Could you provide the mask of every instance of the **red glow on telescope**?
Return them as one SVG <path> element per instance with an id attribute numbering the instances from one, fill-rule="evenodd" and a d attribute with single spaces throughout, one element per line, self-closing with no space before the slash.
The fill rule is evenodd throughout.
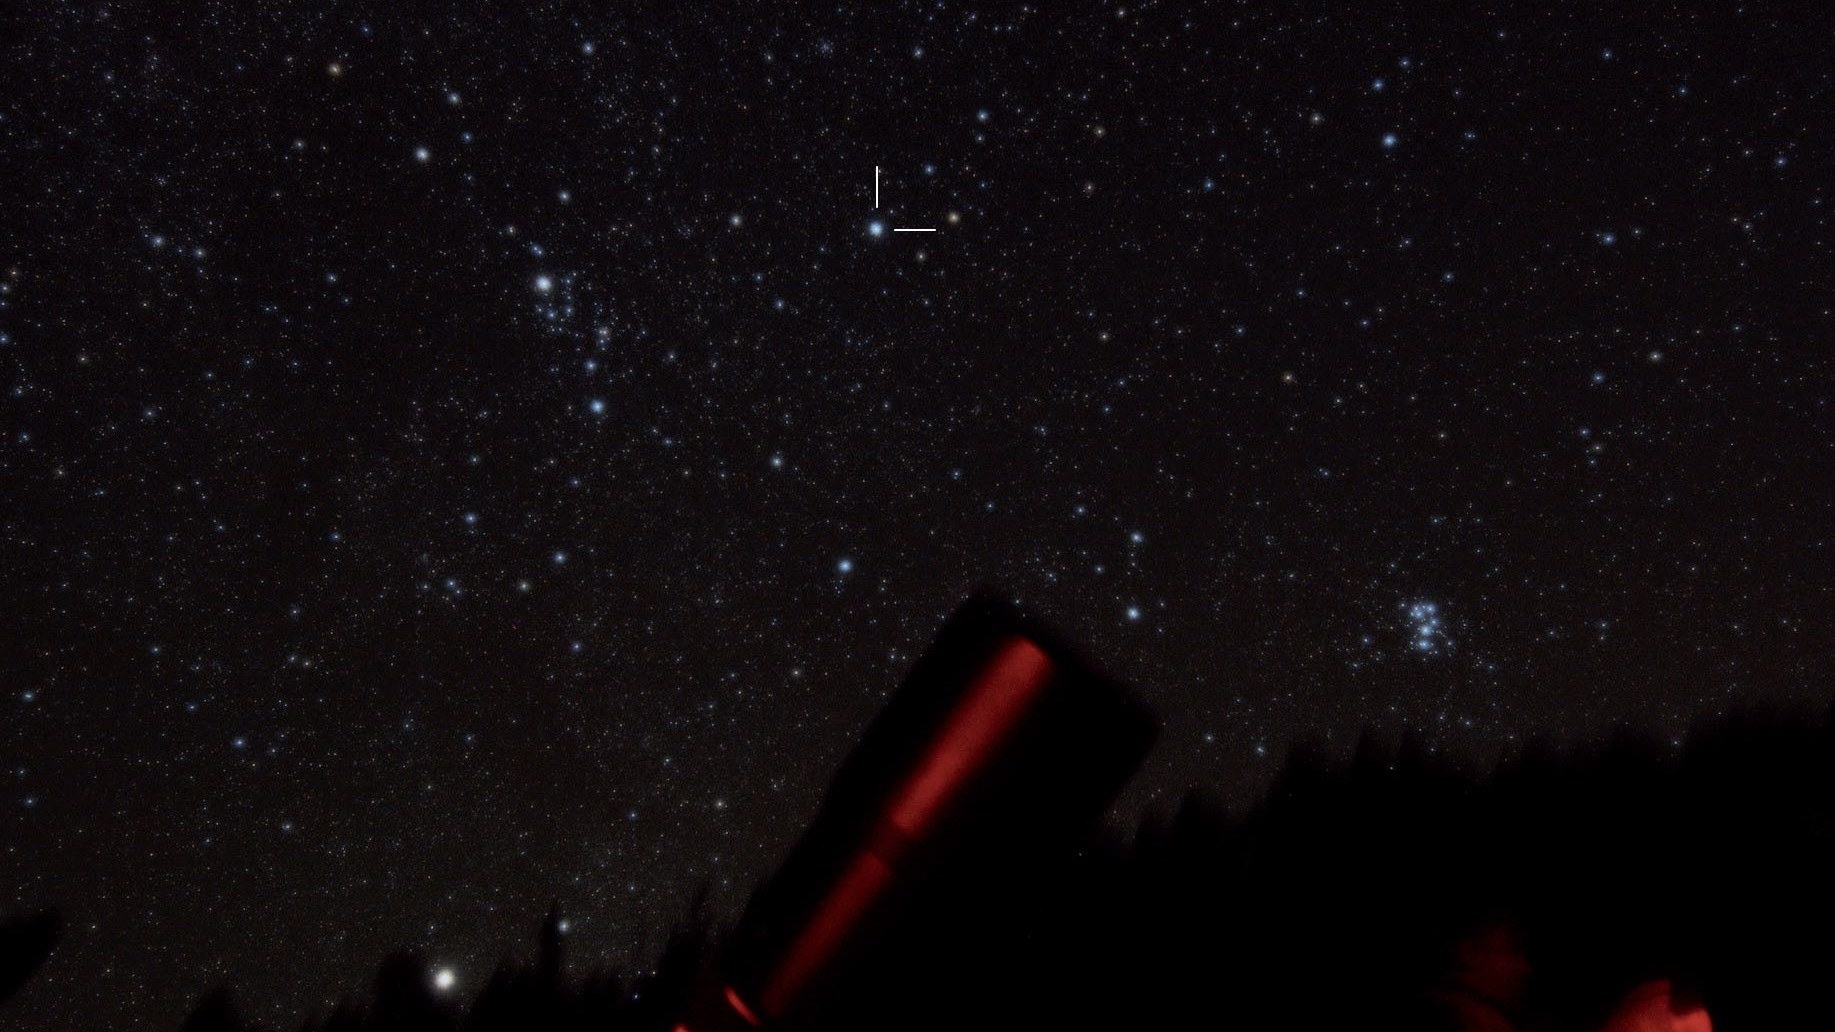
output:
<path id="1" fill-rule="evenodd" d="M 930 833 L 937 818 L 957 799 L 995 756 L 1050 681 L 1055 667 L 1043 649 L 1021 637 L 1010 637 L 998 647 L 945 720 L 937 736 L 887 804 L 864 845 L 859 848 L 766 981 L 758 1000 L 766 1014 L 780 1015 L 790 1006 L 809 979 L 826 965 L 893 880 L 906 843 Z"/>
<path id="2" fill-rule="evenodd" d="M 1022 638 L 1013 638 L 1004 643 L 952 714 L 927 754 L 888 806 L 887 819 L 907 835 L 917 836 L 992 757 L 1048 682 L 1053 667 L 1050 659 L 1038 646 Z"/>
<path id="3" fill-rule="evenodd" d="M 764 1024 L 733 988 L 727 987 L 725 991 L 726 1000 L 741 1017 L 754 1027 L 762 1028 Z"/>

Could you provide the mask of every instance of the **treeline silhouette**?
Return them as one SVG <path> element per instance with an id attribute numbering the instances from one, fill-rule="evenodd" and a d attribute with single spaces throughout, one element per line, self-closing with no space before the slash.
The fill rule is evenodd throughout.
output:
<path id="1" fill-rule="evenodd" d="M 1597 1029 L 1633 987 L 1665 979 L 1678 1008 L 1702 1002 L 1720 1030 L 1830 1027 L 1835 960 L 1835 714 L 1742 714 L 1698 729 L 1680 745 L 1625 732 L 1592 748 L 1531 747 L 1482 773 L 1413 742 L 1363 741 L 1349 758 L 1296 747 L 1263 800 L 1239 812 L 1196 790 L 1176 810 L 1148 817 L 1129 841 L 1103 836 L 1018 880 L 955 888 L 860 970 L 832 1016 L 834 1029 L 1433 1028 Z M 719 938 L 698 902 L 648 976 L 632 982 L 602 970 L 572 971 L 556 915 L 544 922 L 533 961 L 506 961 L 469 1002 L 436 992 L 427 965 L 407 952 L 384 960 L 368 994 L 302 1026 L 308 1032 L 667 1031 L 718 950 Z M 187 1032 L 248 1032 L 226 987 L 204 998 L 184 1025 Z"/>

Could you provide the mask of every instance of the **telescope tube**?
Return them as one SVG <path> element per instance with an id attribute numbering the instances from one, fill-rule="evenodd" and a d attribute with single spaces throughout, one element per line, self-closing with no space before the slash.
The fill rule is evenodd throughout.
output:
<path id="1" fill-rule="evenodd" d="M 849 975 L 871 964 L 876 947 L 925 908 L 927 895 L 1016 875 L 1057 848 L 1067 848 L 1099 817 L 1144 756 L 1155 732 L 1154 722 L 1125 687 L 1099 673 L 1052 633 L 985 594 L 959 608 L 839 771 L 814 822 L 777 873 L 753 896 L 717 976 L 677 1032 L 790 1031 L 813 1027 L 845 996 Z"/>

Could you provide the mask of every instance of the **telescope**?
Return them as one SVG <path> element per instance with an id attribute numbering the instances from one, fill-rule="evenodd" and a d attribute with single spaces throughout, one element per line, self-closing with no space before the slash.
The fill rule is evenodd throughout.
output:
<path id="1" fill-rule="evenodd" d="M 1129 688 L 1100 672 L 1056 634 L 1001 600 L 981 593 L 957 610 L 832 779 L 814 820 L 778 870 L 753 894 L 724 952 L 674 1032 L 797 1032 L 869 1022 L 874 1001 L 864 987 L 885 984 L 890 939 L 956 903 L 1022 887 L 1039 866 L 1069 851 L 1089 832 L 1145 757 L 1158 725 Z"/>

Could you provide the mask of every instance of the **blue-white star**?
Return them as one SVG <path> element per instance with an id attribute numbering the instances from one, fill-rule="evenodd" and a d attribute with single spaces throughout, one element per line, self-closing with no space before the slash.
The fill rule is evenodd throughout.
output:
<path id="1" fill-rule="evenodd" d="M 1412 632 L 1412 645 L 1416 651 L 1426 654 L 1434 653 L 1447 643 L 1437 604 L 1429 601 L 1419 601 L 1409 605 L 1407 610 Z"/>

